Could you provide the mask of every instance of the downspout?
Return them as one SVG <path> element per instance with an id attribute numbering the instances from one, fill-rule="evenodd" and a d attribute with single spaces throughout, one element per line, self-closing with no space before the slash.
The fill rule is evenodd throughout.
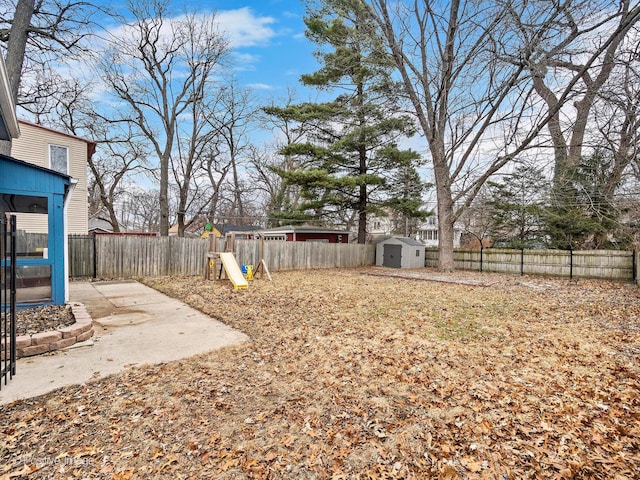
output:
<path id="1" fill-rule="evenodd" d="M 73 178 L 71 178 L 70 184 L 65 193 L 63 208 L 64 228 L 63 226 L 64 238 L 63 242 L 64 248 L 64 267 L 65 303 L 69 303 L 69 263 L 68 240 L 68 209 L 70 202 L 71 196 L 76 187 L 78 180 Z"/>

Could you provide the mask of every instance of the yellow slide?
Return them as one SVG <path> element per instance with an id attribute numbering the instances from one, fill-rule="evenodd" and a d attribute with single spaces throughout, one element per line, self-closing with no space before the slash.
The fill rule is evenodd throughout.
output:
<path id="1" fill-rule="evenodd" d="M 220 253 L 220 258 L 225 270 L 235 289 L 248 288 L 248 282 L 243 275 L 233 253 L 229 252 Z"/>

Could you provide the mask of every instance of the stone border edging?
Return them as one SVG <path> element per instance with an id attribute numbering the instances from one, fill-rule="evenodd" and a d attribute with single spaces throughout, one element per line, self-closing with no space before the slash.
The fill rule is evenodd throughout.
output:
<path id="1" fill-rule="evenodd" d="M 94 333 L 92 326 L 92 319 L 85 306 L 79 303 L 71 304 L 73 314 L 76 322 L 71 325 L 54 330 L 28 335 L 16 336 L 16 354 L 17 358 L 22 358 L 54 351 L 69 347 L 79 342 L 85 341 L 92 337 Z"/>

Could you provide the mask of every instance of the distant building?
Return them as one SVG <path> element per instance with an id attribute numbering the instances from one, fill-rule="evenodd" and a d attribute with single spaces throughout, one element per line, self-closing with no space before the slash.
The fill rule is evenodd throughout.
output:
<path id="1" fill-rule="evenodd" d="M 101 234 L 109 234 L 113 233 L 113 228 L 110 222 L 107 222 L 106 220 L 95 218 L 90 218 L 88 222 L 88 232 L 90 235 Z"/>
<path id="2" fill-rule="evenodd" d="M 418 227 L 418 232 L 415 238 L 420 241 L 428 247 L 438 247 L 438 217 L 434 215 L 428 218 L 425 222 Z M 464 227 L 460 224 L 456 223 L 454 226 L 454 248 L 460 248 L 461 244 L 461 239 L 464 232 Z"/>
<path id="3" fill-rule="evenodd" d="M 289 225 L 258 231 L 268 240 L 298 241 L 305 242 L 342 243 L 349 243 L 349 238 L 350 232 L 345 230 L 318 227 L 305 225 L 301 226 L 295 226 Z"/>

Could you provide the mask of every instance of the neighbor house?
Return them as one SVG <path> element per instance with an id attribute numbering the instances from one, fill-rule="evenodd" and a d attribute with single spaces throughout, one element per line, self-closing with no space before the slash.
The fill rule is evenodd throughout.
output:
<path id="1" fill-rule="evenodd" d="M 439 243 L 438 234 L 438 219 L 436 215 L 429 216 L 418 228 L 417 231 L 416 239 L 422 242 L 426 247 L 438 247 Z M 465 230 L 463 225 L 457 222 L 454 226 L 454 248 L 460 248 L 462 236 Z"/>
<path id="2" fill-rule="evenodd" d="M 299 226 L 288 225 L 259 231 L 259 233 L 266 239 L 271 240 L 299 241 L 306 242 L 341 243 L 349 243 L 349 231 L 336 229 L 318 227 L 305 225 Z"/>
<path id="3" fill-rule="evenodd" d="M 96 148 L 96 142 L 25 121 L 19 119 L 20 137 L 13 140 L 11 152 L 12 157 L 37 166 L 52 170 L 72 178 L 77 182 L 69 200 L 67 226 L 69 234 L 88 234 L 88 206 L 87 177 L 88 161 L 94 153 Z M 43 233 L 47 231 L 47 226 L 40 217 L 22 213 L 21 228 L 30 233 Z"/>

